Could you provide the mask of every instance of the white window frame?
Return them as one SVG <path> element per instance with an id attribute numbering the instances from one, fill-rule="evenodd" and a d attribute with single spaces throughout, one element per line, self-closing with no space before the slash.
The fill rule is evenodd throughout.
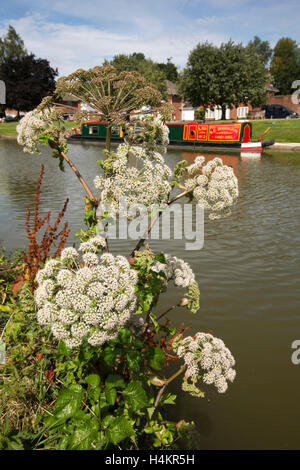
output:
<path id="1" fill-rule="evenodd" d="M 237 108 L 237 117 L 238 119 L 247 118 L 249 111 L 249 107 L 247 106 L 241 106 Z"/>

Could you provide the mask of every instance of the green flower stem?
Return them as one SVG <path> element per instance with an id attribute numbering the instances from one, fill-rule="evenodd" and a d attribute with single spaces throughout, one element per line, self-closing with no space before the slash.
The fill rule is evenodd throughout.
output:
<path id="1" fill-rule="evenodd" d="M 167 386 L 176 378 L 187 369 L 187 366 L 186 365 L 182 365 L 179 370 L 172 375 L 172 376 L 167 379 L 166 380 L 165 384 L 162 386 L 157 395 L 155 401 L 154 406 L 155 410 L 153 414 L 155 413 L 159 405 L 160 400 Z"/>
<path id="2" fill-rule="evenodd" d="M 177 307 L 179 307 L 181 303 L 181 299 L 177 304 L 175 304 L 167 309 L 167 310 L 158 317 L 155 319 L 158 321 L 164 316 L 171 311 Z"/>
<path id="3" fill-rule="evenodd" d="M 49 146 L 54 149 L 58 151 L 62 157 L 68 164 L 76 175 L 79 180 L 84 188 L 89 198 L 93 202 L 95 206 L 98 206 L 99 201 L 98 200 L 93 194 L 91 190 L 83 177 L 77 168 L 74 164 L 65 153 L 60 150 L 59 145 L 59 144 L 53 141 L 49 141 Z"/>

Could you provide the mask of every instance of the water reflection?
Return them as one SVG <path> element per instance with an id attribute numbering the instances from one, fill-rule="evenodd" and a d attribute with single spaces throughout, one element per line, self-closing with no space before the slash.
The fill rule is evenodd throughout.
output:
<path id="1" fill-rule="evenodd" d="M 290 363 L 291 343 L 300 336 L 299 321 L 300 213 L 299 201 L 300 189 L 300 153 L 267 153 L 261 159 L 241 158 L 238 154 L 220 153 L 224 163 L 232 166 L 240 184 L 240 198 L 230 218 L 212 222 L 206 220 L 204 248 L 200 252 L 184 251 L 184 241 L 155 241 L 150 245 L 181 257 L 190 263 L 198 278 L 201 290 L 201 310 L 195 315 L 180 310 L 173 312 L 176 324 L 192 324 L 192 332 L 213 330 L 215 335 L 223 338 L 237 359 L 237 379 L 224 396 L 209 390 L 206 400 L 195 399 L 184 393 L 179 396 L 179 405 L 171 414 L 195 421 L 201 434 L 202 448 L 300 448 L 298 426 L 300 416 L 299 397 L 300 367 Z M 67 196 L 71 198 L 66 217 L 73 233 L 82 226 L 83 204 L 83 193 L 69 167 L 63 173 L 58 171 L 56 162 L 45 148 L 40 156 L 25 155 L 14 141 L 0 141 L 0 237 L 10 249 L 24 246 L 26 206 L 33 207 L 36 182 L 40 172 L 40 163 L 45 163 L 45 175 L 41 193 L 41 214 L 51 209 L 54 215 L 60 210 Z M 91 145 L 73 145 L 70 150 L 70 156 L 91 185 L 95 175 L 99 170 L 95 162 L 102 157 L 102 147 Z M 193 152 L 169 151 L 166 157 L 171 167 L 184 158 L 190 163 L 201 151 Z M 178 289 L 172 288 L 162 296 L 161 308 L 168 306 L 182 294 Z M 133 243 L 114 241 L 111 245 L 116 252 L 130 253 Z M 215 156 L 210 152 L 206 155 L 210 159 Z"/>

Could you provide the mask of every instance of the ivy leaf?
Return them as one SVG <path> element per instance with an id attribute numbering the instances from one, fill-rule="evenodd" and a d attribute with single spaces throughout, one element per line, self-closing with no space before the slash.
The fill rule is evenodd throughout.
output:
<path id="1" fill-rule="evenodd" d="M 147 352 L 147 356 L 150 366 L 156 370 L 160 370 L 165 362 L 165 356 L 163 352 L 160 348 L 149 348 Z"/>
<path id="2" fill-rule="evenodd" d="M 137 381 L 131 381 L 127 386 L 123 393 L 128 403 L 132 409 L 133 411 L 137 411 L 146 406 L 147 406 L 148 402 L 148 398 L 146 392 L 143 387 L 141 382 Z"/>
<path id="3" fill-rule="evenodd" d="M 118 417 L 113 420 L 108 429 L 109 436 L 112 443 L 116 445 L 117 444 L 123 440 L 135 434 L 135 432 L 132 426 L 128 420 L 124 417 Z"/>

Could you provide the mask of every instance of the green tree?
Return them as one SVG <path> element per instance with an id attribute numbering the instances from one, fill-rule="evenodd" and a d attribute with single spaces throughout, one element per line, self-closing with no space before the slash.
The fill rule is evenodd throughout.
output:
<path id="1" fill-rule="evenodd" d="M 250 103 L 254 106 L 260 105 L 264 100 L 264 95 L 266 79 L 265 67 L 261 59 L 258 54 L 240 44 L 236 44 L 230 40 L 219 47 L 207 42 L 197 45 L 191 52 L 189 56 L 187 65 L 180 77 L 179 88 L 181 95 L 191 103 L 194 107 L 203 106 L 208 107 L 218 105 L 222 107 L 222 113 L 225 118 L 226 107 L 238 106 L 241 103 Z"/>
<path id="2" fill-rule="evenodd" d="M 291 87 L 293 80 L 299 79 L 300 67 L 300 50 L 296 42 L 292 38 L 284 38 L 279 39 L 275 47 L 271 67 L 271 72 L 273 80 L 273 84 L 279 89 L 281 94 L 291 94 L 292 90 Z"/>
<path id="3" fill-rule="evenodd" d="M 158 63 L 159 68 L 165 73 L 166 79 L 167 79 L 173 82 L 176 82 L 178 78 L 178 71 L 176 65 L 173 63 L 171 61 L 172 58 L 171 57 L 167 59 L 167 63 Z"/>
<path id="4" fill-rule="evenodd" d="M 24 56 L 28 53 L 24 47 L 24 42 L 11 25 L 9 25 L 8 31 L 6 35 L 2 38 L 0 38 L 0 66 L 7 60 L 13 59 L 17 59 Z M 5 112 L 6 104 L 0 104 L 0 116 L 1 118 L 5 116 Z"/>
<path id="5" fill-rule="evenodd" d="M 48 60 L 37 58 L 32 54 L 14 58 L 7 58 L 0 66 L 0 79 L 4 80 L 6 85 L 6 103 L 8 107 L 21 111 L 30 111 L 38 105 L 44 97 L 52 93 L 55 87 L 55 78 L 58 72 L 51 67 Z"/>
<path id="6" fill-rule="evenodd" d="M 253 40 L 248 43 L 247 47 L 251 49 L 252 51 L 258 53 L 256 54 L 260 55 L 265 65 L 267 65 L 269 62 L 272 56 L 273 51 L 268 41 L 262 41 L 258 36 L 254 36 Z"/>
<path id="7" fill-rule="evenodd" d="M 15 59 L 23 57 L 28 54 L 24 46 L 24 42 L 13 27 L 10 24 L 8 30 L 7 35 L 0 39 L 0 63 L 2 63 L 6 60 L 11 59 Z"/>
<path id="8" fill-rule="evenodd" d="M 166 85 L 165 81 L 167 77 L 165 71 L 161 69 L 160 65 L 148 58 L 148 60 L 143 53 L 138 53 L 134 52 L 134 53 L 128 55 L 124 54 L 120 54 L 115 56 L 111 61 L 105 61 L 103 65 L 113 65 L 118 73 L 125 71 L 136 71 L 146 78 L 146 80 L 152 84 L 165 96 L 166 90 Z"/>

